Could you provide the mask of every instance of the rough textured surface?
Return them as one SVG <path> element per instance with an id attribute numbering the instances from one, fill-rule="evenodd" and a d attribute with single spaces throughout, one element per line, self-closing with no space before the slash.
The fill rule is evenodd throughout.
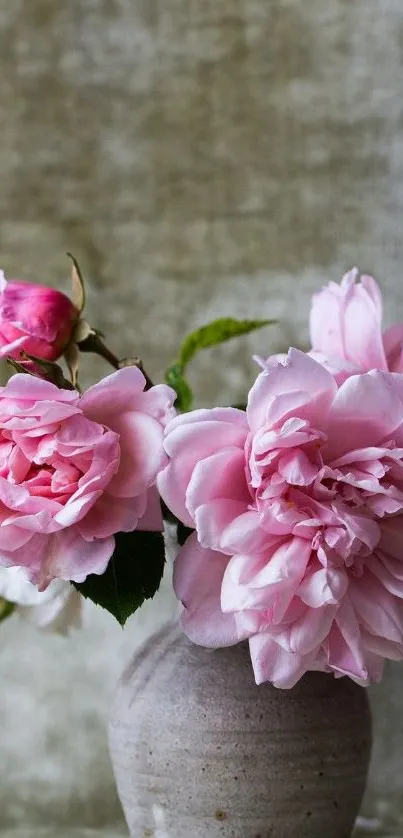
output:
<path id="1" fill-rule="evenodd" d="M 124 831 L 118 830 L 113 827 L 105 829 L 97 830 L 77 828 L 72 827 L 57 831 L 57 838 L 127 838 L 127 830 L 123 827 Z M 43 828 L 35 829 L 29 828 L 6 830 L 0 832 L 1 838 L 55 838 L 55 832 L 54 828 L 49 829 L 45 827 Z"/>
<path id="2" fill-rule="evenodd" d="M 90 281 L 89 306 L 93 321 L 110 335 L 117 353 L 141 353 L 156 380 L 184 330 L 218 314 L 278 316 L 282 326 L 202 357 L 192 368 L 200 402 L 239 400 L 253 372 L 250 351 L 267 352 L 305 341 L 309 295 L 319 284 L 356 262 L 379 275 L 387 295 L 387 320 L 403 316 L 402 254 L 403 164 L 403 7 L 399 0 L 310 0 L 73 0 L 0 0 L 1 139 L 0 260 L 7 273 L 55 283 L 67 281 L 66 249 L 76 253 Z M 47 823 L 95 826 L 121 818 L 108 762 L 104 728 L 108 698 L 119 670 L 142 634 L 158 624 L 160 609 L 170 609 L 168 587 L 161 600 L 121 633 L 108 616 L 90 608 L 86 631 L 65 641 L 33 633 L 14 620 L 0 629 L 0 810 L 2 827 Z M 384 813 L 385 801 L 401 802 L 403 723 L 401 704 L 403 668 L 391 667 L 389 677 L 376 692 L 378 737 L 367 811 Z M 93 363 L 86 381 L 105 367 Z"/>
<path id="3" fill-rule="evenodd" d="M 118 788 L 132 838 L 155 835 L 168 838 L 275 838 L 349 838 L 364 792 L 371 745 L 371 726 L 367 692 L 346 679 L 337 680 L 321 673 L 310 673 L 291 690 L 281 691 L 268 684 L 256 688 L 247 643 L 214 652 L 192 645 L 183 635 L 179 626 L 167 625 L 136 654 L 121 679 L 113 705 L 110 726 L 111 752 Z"/>

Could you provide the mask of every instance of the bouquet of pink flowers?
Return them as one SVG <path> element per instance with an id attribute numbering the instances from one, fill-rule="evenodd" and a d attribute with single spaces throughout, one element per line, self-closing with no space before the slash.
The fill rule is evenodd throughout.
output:
<path id="1" fill-rule="evenodd" d="M 243 406 L 192 410 L 192 396 L 185 370 L 197 351 L 264 326 L 271 321 L 217 320 L 186 337 L 162 384 L 153 384 L 139 359 L 117 359 L 83 317 L 84 289 L 78 264 L 73 260 L 74 302 L 57 291 L 3 279 L 0 301 L 0 355 L 8 357 L 15 373 L 0 391 L 0 591 L 3 616 L 12 611 L 9 600 L 17 602 L 16 575 L 39 596 L 47 597 L 48 612 L 54 619 L 53 596 L 65 610 L 66 596 L 82 594 L 111 611 L 122 622 L 159 588 L 165 561 L 163 518 L 176 525 L 180 547 L 174 568 L 174 591 L 183 605 L 182 628 L 194 643 L 215 648 L 248 640 L 257 684 L 266 681 L 290 689 L 307 671 L 318 670 L 349 677 L 363 685 L 381 680 L 384 659 L 403 659 L 403 323 L 382 332 L 382 300 L 376 281 L 355 269 L 313 296 L 310 324 L 312 349 L 307 353 L 291 348 L 287 355 L 258 359 L 261 369 Z M 100 352 L 116 371 L 82 393 L 77 382 L 81 352 Z M 55 362 L 64 356 L 66 372 Z"/>

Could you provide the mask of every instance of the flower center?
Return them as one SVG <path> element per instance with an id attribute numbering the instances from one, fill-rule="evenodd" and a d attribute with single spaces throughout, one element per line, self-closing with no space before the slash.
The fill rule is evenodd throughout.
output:
<path id="1" fill-rule="evenodd" d="M 350 566 L 355 574 L 362 574 L 364 557 L 373 552 L 381 537 L 379 518 L 400 512 L 403 508 L 403 450 L 397 448 L 393 440 L 380 447 L 354 450 L 336 459 L 327 459 L 325 436 L 306 425 L 302 420 L 288 420 L 279 431 L 261 431 L 250 443 L 249 471 L 254 505 L 260 513 L 262 526 L 271 535 L 297 536 L 311 540 L 312 549 L 323 566 Z"/>

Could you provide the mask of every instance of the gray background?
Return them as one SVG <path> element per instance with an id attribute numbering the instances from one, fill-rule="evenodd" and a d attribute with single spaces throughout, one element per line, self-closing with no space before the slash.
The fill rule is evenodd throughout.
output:
<path id="1" fill-rule="evenodd" d="M 251 351 L 269 352 L 306 341 L 310 293 L 355 263 L 378 276 L 386 297 L 386 321 L 403 317 L 402 254 L 403 5 L 400 0 L 68 0 L 0 0 L 0 257 L 6 274 L 68 287 L 67 249 L 77 256 L 88 279 L 90 320 L 107 333 L 117 354 L 141 354 L 156 381 L 185 330 L 221 314 L 278 317 L 282 325 L 199 359 L 192 370 L 199 403 L 239 401 L 253 374 Z M 158 602 L 131 620 L 124 633 L 103 613 L 89 607 L 84 631 L 67 639 L 43 636 L 14 618 L 0 628 L 0 828 L 28 827 L 22 838 L 44 823 L 61 838 L 63 826 L 111 827 L 121 819 L 108 760 L 105 733 L 107 706 L 119 671 L 138 641 L 174 609 L 167 582 Z M 395 667 L 377 694 L 377 744 L 372 782 L 382 799 L 398 800 L 403 763 L 402 668 Z M 88 381 L 106 370 L 100 363 L 86 365 Z M 384 809 L 370 793 L 367 812 Z"/>

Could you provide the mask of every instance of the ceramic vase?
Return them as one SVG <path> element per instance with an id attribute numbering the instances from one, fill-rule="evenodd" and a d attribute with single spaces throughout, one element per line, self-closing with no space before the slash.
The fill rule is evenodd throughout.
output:
<path id="1" fill-rule="evenodd" d="M 371 745 L 371 719 L 366 691 L 349 680 L 321 673 L 308 673 L 292 690 L 279 690 L 268 684 L 255 686 L 247 644 L 212 651 L 190 644 L 176 624 L 170 624 L 153 636 L 135 656 L 119 683 L 110 718 L 110 749 L 119 793 L 132 838 L 317 838 L 350 838 L 365 788 Z"/>

